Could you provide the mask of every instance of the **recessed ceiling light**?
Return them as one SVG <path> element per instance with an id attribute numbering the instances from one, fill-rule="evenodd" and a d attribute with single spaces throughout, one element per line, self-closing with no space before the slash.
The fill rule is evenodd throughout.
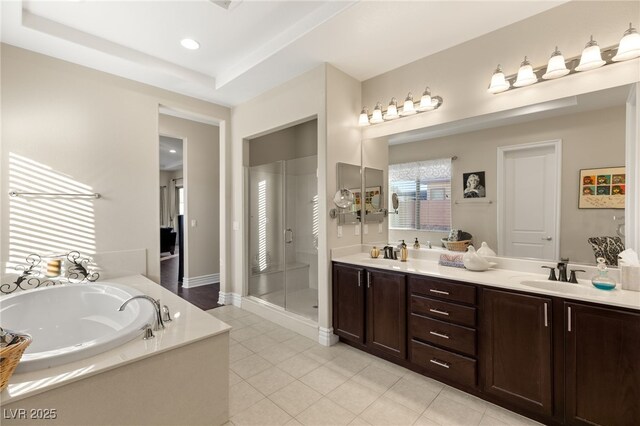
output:
<path id="1" fill-rule="evenodd" d="M 174 149 L 169 150 L 170 153 L 176 153 L 176 150 Z"/>
<path id="2" fill-rule="evenodd" d="M 185 48 L 191 50 L 195 50 L 199 49 L 200 45 L 197 41 L 194 40 L 189 38 L 186 38 L 181 40 L 181 45 Z"/>

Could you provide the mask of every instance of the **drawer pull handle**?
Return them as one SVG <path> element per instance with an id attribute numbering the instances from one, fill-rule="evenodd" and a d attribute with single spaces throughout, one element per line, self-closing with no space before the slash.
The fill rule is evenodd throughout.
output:
<path id="1" fill-rule="evenodd" d="M 433 293 L 446 295 L 450 295 L 450 293 L 449 292 L 435 289 L 430 289 L 429 291 Z"/>
<path id="2" fill-rule="evenodd" d="M 442 315 L 449 316 L 449 312 L 444 311 L 432 308 L 429 309 L 430 312 Z"/>
<path id="3" fill-rule="evenodd" d="M 446 334 L 441 333 L 433 331 L 430 331 L 431 336 L 432 335 L 446 339 L 450 339 L 450 337 Z"/>
<path id="4" fill-rule="evenodd" d="M 450 364 L 446 363 L 447 362 L 440 361 L 434 358 L 435 359 L 431 359 L 430 362 L 437 365 L 448 369 L 449 367 L 450 369 Z"/>

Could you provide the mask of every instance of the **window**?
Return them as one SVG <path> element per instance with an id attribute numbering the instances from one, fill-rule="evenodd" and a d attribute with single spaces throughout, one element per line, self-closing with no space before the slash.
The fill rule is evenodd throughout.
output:
<path id="1" fill-rule="evenodd" d="M 390 229 L 410 229 L 441 232 L 448 232 L 451 227 L 451 158 L 399 164 L 389 165 L 389 194 L 397 193 L 399 203 L 398 214 L 389 214 Z"/>

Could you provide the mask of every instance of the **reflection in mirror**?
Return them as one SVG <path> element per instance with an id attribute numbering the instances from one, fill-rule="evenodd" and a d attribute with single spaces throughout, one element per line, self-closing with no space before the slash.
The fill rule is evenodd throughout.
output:
<path id="1" fill-rule="evenodd" d="M 606 203 L 595 208 L 580 208 L 580 195 L 584 193 L 580 175 L 581 170 L 611 168 L 625 165 L 625 137 L 626 115 L 625 104 L 631 87 L 623 86 L 539 105 L 441 125 L 376 139 L 388 143 L 388 164 L 394 165 L 458 156 L 452 164 L 451 187 L 451 227 L 472 233 L 474 243 L 479 246 L 484 240 L 498 253 L 505 253 L 504 241 L 499 242 L 499 233 L 511 233 L 504 225 L 503 202 L 505 189 L 510 191 L 516 208 L 509 220 L 511 229 L 518 229 L 526 218 L 528 227 L 542 229 L 546 221 L 556 222 L 556 229 L 538 236 L 535 245 L 557 245 L 557 251 L 549 255 L 545 250 L 529 251 L 513 256 L 542 258 L 552 261 L 568 257 L 572 263 L 595 264 L 595 249 L 587 240 L 594 237 L 618 237 L 617 231 L 624 222 L 624 209 L 612 208 Z M 535 158 L 531 151 L 525 153 L 539 165 L 508 180 L 499 181 L 498 149 L 552 141 L 561 141 L 558 155 L 559 167 L 552 162 Z M 421 242 L 438 241 L 447 235 L 448 231 L 398 230 L 392 227 L 389 231 L 388 241 L 403 239 L 410 241 L 417 236 Z M 485 197 L 464 198 L 466 184 L 464 177 L 483 172 Z M 557 173 L 556 210 L 539 195 L 545 179 Z M 378 144 L 363 144 L 363 166 L 371 166 L 364 160 L 371 155 L 364 151 Z M 518 212 L 518 205 L 527 206 L 528 216 Z M 606 179 L 602 180 L 602 193 L 606 194 Z M 593 193 L 598 194 L 597 177 Z M 622 190 L 616 189 L 616 195 L 623 197 Z M 524 167 L 517 166 L 519 171 L 525 171 Z M 522 241 L 518 244 L 534 244 Z"/>
<path id="2" fill-rule="evenodd" d="M 344 163 L 336 163 L 337 175 L 337 192 L 342 194 L 343 190 L 348 190 L 351 194 L 353 201 L 347 206 L 336 212 L 336 215 L 339 225 L 357 224 L 360 222 L 361 206 L 361 171 L 360 166 Z"/>
<path id="3" fill-rule="evenodd" d="M 384 221 L 385 213 L 383 202 L 384 198 L 383 197 L 384 177 L 383 170 L 366 167 L 364 169 L 364 200 L 365 214 L 364 223 L 380 223 Z"/>

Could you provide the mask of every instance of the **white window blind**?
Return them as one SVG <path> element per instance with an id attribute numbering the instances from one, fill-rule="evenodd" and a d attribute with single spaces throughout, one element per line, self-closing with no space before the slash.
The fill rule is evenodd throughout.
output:
<path id="1" fill-rule="evenodd" d="M 451 225 L 451 158 L 424 161 L 389 165 L 389 194 L 396 193 L 398 196 L 399 203 L 398 214 L 389 214 L 390 227 L 394 229 L 408 229 L 449 232 Z"/>

